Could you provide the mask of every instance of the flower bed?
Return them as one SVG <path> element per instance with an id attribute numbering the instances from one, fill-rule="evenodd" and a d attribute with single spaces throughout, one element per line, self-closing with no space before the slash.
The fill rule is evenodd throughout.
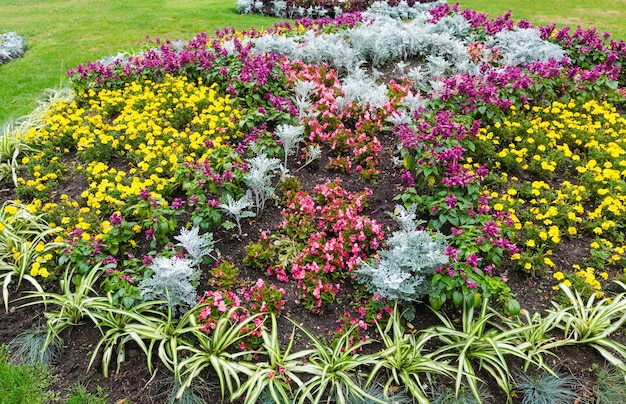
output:
<path id="1" fill-rule="evenodd" d="M 15 192 L 22 202 L 6 201 L 0 217 L 3 283 L 13 286 L 26 279 L 36 291 L 32 296 L 48 302 L 46 345 L 82 320 L 93 322 L 103 334 L 91 362 L 100 355 L 105 373 L 116 358 L 118 370 L 131 340 L 145 353 L 150 370 L 155 360 L 171 372 L 177 383 L 174 395 L 190 394 L 211 368 L 223 398 L 296 397 L 303 402 L 331 397 L 339 402 L 383 396 L 399 400 L 405 395 L 424 403 L 444 393 L 427 387 L 435 378 L 459 396 L 468 392 L 480 401 L 479 370 L 490 376 L 492 388 L 507 402 L 517 392 L 507 358 L 516 357 L 535 371 L 551 370 L 543 356 L 567 345 L 589 344 L 621 370 L 625 370 L 626 348 L 611 336 L 626 318 L 621 315 L 623 293 L 599 301 L 597 328 L 572 332 L 564 317 L 587 316 L 585 303 L 606 297 L 608 280 L 623 280 L 626 262 L 623 221 L 626 183 L 624 100 L 626 43 L 600 39 L 594 31 L 570 31 L 513 22 L 508 14 L 495 19 L 443 3 L 408 6 L 414 14 L 410 23 L 392 17 L 398 9 L 378 2 L 367 14 L 340 14 L 336 19 L 300 20 L 294 27 L 285 22 L 266 32 L 219 31 L 213 38 L 202 33 L 187 44 L 167 42 L 135 56 L 122 55 L 71 69 L 73 98 L 50 106 L 41 127 L 5 135 L 26 146 L 4 166 L 15 175 Z M 520 309 L 535 310 L 531 296 L 516 296 L 506 279 L 512 275 L 544 278 L 559 310 L 533 316 Z M 291 352 L 296 334 L 277 336 L 276 317 L 283 327 L 293 313 L 308 313 L 294 324 L 313 347 Z M 438 322 L 418 331 L 413 325 L 427 303 L 437 314 Z M 320 334 L 299 325 L 309 315 L 332 324 Z M 372 338 L 378 339 L 385 349 L 372 349 Z M 62 279 L 60 290 L 51 291 L 54 280 Z M 14 291 L 4 288 L 5 306 Z M 460 326 L 447 316 L 459 315 Z M 566 249 L 576 243 L 575 255 Z"/>

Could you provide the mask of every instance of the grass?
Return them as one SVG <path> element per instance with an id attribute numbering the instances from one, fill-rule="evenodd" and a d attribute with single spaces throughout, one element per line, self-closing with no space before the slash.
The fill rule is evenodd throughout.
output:
<path id="1" fill-rule="evenodd" d="M 46 402 L 48 396 L 43 392 L 47 385 L 49 372 L 45 366 L 39 365 L 15 364 L 11 363 L 10 356 L 6 346 L 0 346 L 0 404 L 29 403 L 35 404 Z"/>
<path id="2" fill-rule="evenodd" d="M 213 33 L 216 29 L 227 27 L 246 29 L 253 26 L 263 28 L 270 26 L 279 19 L 259 16 L 243 16 L 235 13 L 236 0 L 140 0 L 132 2 L 117 0 L 102 1 L 90 0 L 43 0 L 35 2 L 27 0 L 4 0 L 0 6 L 0 14 L 3 18 L 0 31 L 15 31 L 27 40 L 28 51 L 23 58 L 0 66 L 0 124 L 27 114 L 35 107 L 35 99 L 47 88 L 54 88 L 67 84 L 66 70 L 80 64 L 123 51 L 131 51 L 145 45 L 147 35 L 151 38 L 189 39 L 199 32 Z M 511 9 L 514 20 L 527 19 L 538 25 L 556 23 L 560 26 L 564 25 L 590 27 L 612 32 L 617 39 L 626 39 L 626 0 L 602 0 L 590 3 L 580 0 L 561 0 L 550 2 L 538 0 L 528 0 L 522 3 L 481 0 L 467 0 L 461 2 L 461 7 L 475 9 L 495 17 Z"/>
<path id="3" fill-rule="evenodd" d="M 135 50 L 146 44 L 146 37 L 189 40 L 199 32 L 214 33 L 216 29 L 227 27 L 242 29 L 270 27 L 280 19 L 258 16 L 243 16 L 235 12 L 236 0 L 139 0 L 135 1 L 111 0 L 106 1 L 88 0 L 43 0 L 35 2 L 28 0 L 3 0 L 0 4 L 1 25 L 0 32 L 14 31 L 26 39 L 28 50 L 24 57 L 0 66 L 0 125 L 10 119 L 28 114 L 35 106 L 34 100 L 47 88 L 54 88 L 67 84 L 66 70 L 77 65 L 121 52 Z"/>
<path id="4" fill-rule="evenodd" d="M 557 24 L 557 27 L 570 26 L 574 31 L 579 24 L 583 29 L 594 28 L 601 32 L 610 32 L 615 39 L 626 40 L 626 0 L 600 0 L 591 2 L 583 0 L 557 0 L 553 1 L 535 0 L 528 0 L 521 2 L 513 2 L 486 0 L 460 0 L 461 9 L 470 8 L 487 14 L 492 18 L 502 15 L 508 11 L 512 11 L 512 18 L 517 21 L 521 19 L 529 20 L 535 25 Z"/>

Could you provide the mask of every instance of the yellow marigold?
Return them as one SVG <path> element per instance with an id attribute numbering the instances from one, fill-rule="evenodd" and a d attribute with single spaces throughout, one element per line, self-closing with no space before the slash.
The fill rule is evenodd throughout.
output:
<path id="1" fill-rule="evenodd" d="M 564 279 L 565 278 L 564 274 L 560 271 L 559 271 L 555 273 L 554 273 L 553 277 L 558 281 L 560 281 Z"/>

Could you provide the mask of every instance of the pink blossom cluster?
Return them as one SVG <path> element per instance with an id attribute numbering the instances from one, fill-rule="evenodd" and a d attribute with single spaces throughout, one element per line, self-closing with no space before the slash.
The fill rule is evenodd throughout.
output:
<path id="1" fill-rule="evenodd" d="M 289 191 L 286 196 L 288 201 L 282 213 L 283 220 L 274 233 L 265 232 L 263 238 L 269 242 L 269 248 L 275 248 L 288 235 L 302 241 L 304 245 L 293 257 L 289 265 L 274 264 L 267 267 L 268 273 L 285 282 L 292 280 L 297 282 L 298 296 L 306 308 L 319 313 L 324 304 L 331 303 L 340 288 L 340 281 L 347 278 L 356 267 L 361 259 L 367 259 L 379 246 L 383 239 L 384 233 L 379 223 L 362 214 L 367 198 L 372 192 L 368 189 L 358 192 L 349 192 L 342 188 L 338 179 L 317 186 L 312 194 L 302 190 L 297 192 Z"/>
<path id="2" fill-rule="evenodd" d="M 269 284 L 259 278 L 256 283 L 250 287 L 243 287 L 236 291 L 223 289 L 207 290 L 199 300 L 202 308 L 196 317 L 204 333 L 211 334 L 220 318 L 231 309 L 235 307 L 240 308 L 231 314 L 232 323 L 240 323 L 254 314 L 263 313 L 272 313 L 279 316 L 285 302 L 283 298 L 285 290 Z M 264 321 L 264 316 L 258 316 L 247 326 L 240 331 L 247 336 L 242 343 L 241 349 L 252 346 L 258 346 L 261 340 L 261 332 Z"/>

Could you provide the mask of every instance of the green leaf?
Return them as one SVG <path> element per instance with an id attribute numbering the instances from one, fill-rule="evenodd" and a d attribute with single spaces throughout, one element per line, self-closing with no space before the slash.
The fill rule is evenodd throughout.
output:
<path id="1" fill-rule="evenodd" d="M 505 303 L 505 312 L 510 315 L 514 316 L 519 314 L 521 310 L 521 308 L 520 304 L 517 300 L 513 299 L 511 299 Z"/>
<path id="2" fill-rule="evenodd" d="M 460 291 L 456 290 L 452 293 L 453 302 L 455 307 L 459 307 L 463 300 L 463 295 Z"/>
<path id="3" fill-rule="evenodd" d="M 433 294 L 431 293 L 429 297 L 429 303 L 431 307 L 435 310 L 439 310 L 443 305 L 445 303 L 446 299 L 445 295 L 441 294 Z"/>

